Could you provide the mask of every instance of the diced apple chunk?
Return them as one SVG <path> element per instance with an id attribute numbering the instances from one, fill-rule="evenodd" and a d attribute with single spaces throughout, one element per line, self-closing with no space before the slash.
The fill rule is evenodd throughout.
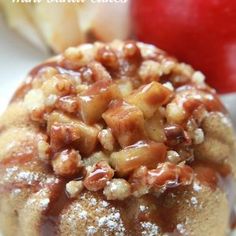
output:
<path id="1" fill-rule="evenodd" d="M 166 146 L 162 143 L 150 142 L 148 143 L 140 141 L 134 145 L 127 147 L 121 151 L 112 153 L 110 160 L 111 162 L 112 167 L 116 170 L 119 175 L 123 176 L 128 174 L 132 171 L 141 166 L 146 166 L 149 168 L 156 168 L 157 164 L 162 162 L 165 161 L 166 155 Z"/>
<path id="2" fill-rule="evenodd" d="M 145 127 L 147 134 L 148 138 L 154 141 L 159 142 L 164 142 L 166 138 L 165 135 L 164 131 L 163 118 L 159 111 L 158 111 L 149 119 L 145 120 Z"/>
<path id="3" fill-rule="evenodd" d="M 171 90 L 170 90 L 159 83 L 155 81 L 143 86 L 136 90 L 125 99 L 128 102 L 135 105 L 141 109 L 145 117 L 145 118 L 149 118 L 157 111 L 158 107 L 168 102 L 169 99 L 172 94 Z"/>
<path id="4" fill-rule="evenodd" d="M 137 142 L 138 141 L 145 139 L 144 120 L 144 119 L 143 115 L 140 109 L 123 101 L 115 101 L 106 112 L 102 116 L 109 128 L 111 128 L 113 134 L 117 139 L 122 148 L 133 144 Z"/>
<path id="5" fill-rule="evenodd" d="M 79 150 L 81 154 L 88 155 L 92 153 L 95 149 L 98 139 L 97 141 L 98 132 L 99 134 L 99 129 L 92 126 L 90 126 L 79 120 L 74 118 L 72 118 L 62 113 L 54 111 L 49 115 L 47 129 L 49 134 L 50 134 L 52 126 L 56 124 L 64 125 L 68 125 L 74 129 L 74 132 L 78 132 L 78 135 L 79 139 L 70 144 L 75 148 Z"/>
<path id="6" fill-rule="evenodd" d="M 131 81 L 127 80 L 119 80 L 118 83 L 117 83 L 122 96 L 122 97 L 126 97 L 126 96 L 130 95 L 133 89 L 133 86 Z"/>
<path id="7" fill-rule="evenodd" d="M 81 116 L 84 122 L 91 124 L 96 122 L 100 120 L 101 118 L 102 113 L 106 110 L 109 104 L 112 99 L 115 99 L 120 97 L 120 93 L 117 85 L 113 84 L 111 84 L 111 81 L 99 81 L 88 87 L 90 88 L 86 91 L 79 97 L 80 111 Z"/>

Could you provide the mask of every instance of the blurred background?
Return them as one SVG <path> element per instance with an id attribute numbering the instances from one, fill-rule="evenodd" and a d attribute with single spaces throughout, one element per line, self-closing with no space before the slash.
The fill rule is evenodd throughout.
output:
<path id="1" fill-rule="evenodd" d="M 236 110 L 235 106 L 236 96 L 236 2 L 231 0 L 223 0 L 219 1 L 213 0 L 173 0 L 169 1 L 157 0 L 132 0 L 100 1 L 85 0 L 81 3 L 50 3 L 46 0 L 43 0 L 39 3 L 14 3 L 10 0 L 0 0 L 0 68 L 1 72 L 0 83 L 0 112 L 3 111 L 13 91 L 31 68 L 49 56 L 62 51 L 69 46 L 75 46 L 82 43 L 98 41 L 110 41 L 114 39 L 135 39 L 154 44 L 175 56 L 180 60 L 191 64 L 195 69 L 203 71 L 207 78 L 208 83 L 221 93 L 224 100 L 236 122 Z"/>

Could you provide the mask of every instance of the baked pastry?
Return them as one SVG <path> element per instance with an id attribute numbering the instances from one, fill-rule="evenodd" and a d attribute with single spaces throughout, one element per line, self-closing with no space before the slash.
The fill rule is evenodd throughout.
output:
<path id="1" fill-rule="evenodd" d="M 50 1 L 45 0 L 35 1 L 28 1 L 28 4 L 24 1 L 14 0 L 12 1 L 0 0 L 0 13 L 3 12 L 7 22 L 10 27 L 15 30 L 36 47 L 44 51 L 63 52 L 68 46 L 75 46 L 82 43 L 98 40 L 107 42 L 116 38 L 125 39 L 130 35 L 129 1 L 124 1 L 120 3 L 115 3 L 96 1 L 73 0 L 73 4 L 71 1 L 60 0 Z"/>
<path id="2" fill-rule="evenodd" d="M 233 216 L 235 160 L 235 140 L 231 123 L 225 110 L 214 90 L 205 84 L 203 74 L 169 56 L 164 52 L 150 45 L 128 41 L 115 41 L 109 44 L 95 43 L 67 49 L 64 53 L 47 61 L 33 69 L 13 97 L 6 112 L 1 116 L 0 124 L 0 228 L 4 235 L 48 235 L 150 235 L 214 235 L 223 236 L 228 234 L 234 222 Z"/>

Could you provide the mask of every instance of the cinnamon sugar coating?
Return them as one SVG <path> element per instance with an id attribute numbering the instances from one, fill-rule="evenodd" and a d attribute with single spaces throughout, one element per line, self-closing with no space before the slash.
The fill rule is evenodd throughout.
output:
<path id="1" fill-rule="evenodd" d="M 179 62 L 154 46 L 131 41 L 124 42 L 116 41 L 109 44 L 97 43 L 67 49 L 64 53 L 34 68 L 29 74 L 26 80 L 16 92 L 7 110 L 0 119 L 0 228 L 8 235 L 13 235 L 13 229 L 7 228 L 10 223 L 19 231 L 19 235 L 162 235 L 169 233 L 184 235 L 224 235 L 229 228 L 230 209 L 226 193 L 232 189 L 235 170 L 235 140 L 232 126 L 226 111 L 214 90 L 205 84 L 203 75 L 184 63 Z M 196 225 L 204 225 L 204 229 L 199 229 Z M 32 209 L 32 201 L 37 202 Z"/>

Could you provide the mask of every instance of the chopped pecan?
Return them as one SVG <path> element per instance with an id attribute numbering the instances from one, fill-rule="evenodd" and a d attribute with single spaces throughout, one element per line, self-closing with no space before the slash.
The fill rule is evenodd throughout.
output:
<path id="1" fill-rule="evenodd" d="M 150 187 L 147 183 L 147 178 L 148 170 L 146 166 L 141 166 L 136 169 L 135 169 L 129 178 L 128 182 L 131 184 L 132 194 L 137 197 L 139 197 L 148 193 L 150 188 Z"/>
<path id="2" fill-rule="evenodd" d="M 73 70 L 77 70 L 88 63 L 93 60 L 95 52 L 93 45 L 89 44 L 85 44 L 78 47 L 73 47 L 75 48 L 70 47 L 65 51 L 63 56 L 60 62 L 60 65 L 64 68 L 72 69 Z"/>
<path id="3" fill-rule="evenodd" d="M 112 180 L 108 182 L 107 186 L 105 187 L 103 192 L 104 194 L 107 198 L 107 200 L 123 200 L 131 195 L 131 187 L 129 183 L 124 179 L 112 179 Z"/>
<path id="4" fill-rule="evenodd" d="M 46 112 L 45 108 L 41 107 L 43 108 L 38 108 L 31 111 L 30 115 L 30 119 L 33 121 L 35 121 L 41 124 L 44 124 L 45 122 L 45 116 Z"/>
<path id="5" fill-rule="evenodd" d="M 107 151 L 112 151 L 114 148 L 115 144 L 115 140 L 111 131 L 111 129 L 104 129 L 100 131 L 98 135 L 98 138 L 100 142 L 104 149 L 109 150 Z"/>
<path id="6" fill-rule="evenodd" d="M 60 176 L 67 177 L 71 177 L 80 172 L 82 167 L 81 157 L 78 151 L 66 149 L 66 150 L 63 151 L 56 154 L 53 159 L 52 162 L 52 166 L 55 173 L 56 174 Z"/>
<path id="7" fill-rule="evenodd" d="M 73 124 L 67 124 L 55 123 L 57 124 L 52 125 L 50 131 L 49 136 L 50 134 L 50 145 L 53 152 L 56 152 L 67 145 L 68 145 L 77 140 L 80 138 L 80 133 L 77 127 L 73 126 Z"/>
<path id="8" fill-rule="evenodd" d="M 174 165 L 176 164 L 165 162 L 167 163 L 164 163 L 158 164 L 157 168 L 152 170 L 148 171 L 147 178 L 147 183 L 155 189 L 159 189 L 178 186 L 181 185 L 188 185 L 192 183 L 194 175 L 193 172 L 192 168 L 186 165 Z"/>
<path id="9" fill-rule="evenodd" d="M 175 187 L 181 185 L 189 185 L 192 183 L 194 175 L 192 168 L 186 165 L 179 164 L 179 165 L 174 164 L 168 162 L 157 164 L 157 168 L 150 170 L 147 169 L 147 167 L 142 166 L 136 169 L 130 177 L 129 182 L 132 187 L 132 194 L 135 196 L 141 196 L 148 193 L 150 191 L 163 191 L 169 187 Z"/>
<path id="10" fill-rule="evenodd" d="M 25 95 L 24 100 L 24 104 L 28 111 L 31 112 L 35 110 L 39 110 L 44 108 L 45 106 L 45 97 L 43 91 L 40 89 L 32 89 Z"/>
<path id="11" fill-rule="evenodd" d="M 48 162 L 50 157 L 50 151 L 51 149 L 49 143 L 44 140 L 40 140 L 37 145 L 38 151 L 38 155 L 40 160 Z"/>
<path id="12" fill-rule="evenodd" d="M 56 108 L 65 112 L 72 113 L 76 113 L 78 111 L 79 105 L 78 100 L 76 96 L 65 96 L 60 98 L 59 98 L 56 104 Z"/>
<path id="13" fill-rule="evenodd" d="M 124 43 L 123 49 L 124 55 L 126 59 L 130 60 L 134 63 L 138 63 L 138 65 L 141 61 L 142 57 L 141 52 L 139 48 L 136 43 L 137 42 L 132 41 L 128 41 Z"/>
<path id="14" fill-rule="evenodd" d="M 146 83 L 153 81 L 159 81 L 160 77 L 163 73 L 160 63 L 157 62 L 152 60 L 145 60 L 141 65 L 139 69 L 138 74 L 141 80 Z"/>
<path id="15" fill-rule="evenodd" d="M 179 154 L 178 153 L 178 152 L 171 150 L 167 152 L 167 157 L 168 161 L 172 162 L 170 163 L 175 163 L 176 164 L 180 162 L 181 160 L 181 158 Z"/>
<path id="16" fill-rule="evenodd" d="M 73 86 L 72 80 L 68 79 L 65 78 L 60 76 L 58 79 L 59 79 L 58 83 L 56 84 L 56 88 L 58 91 L 60 95 L 68 95 L 75 92 L 75 88 Z"/>
<path id="17" fill-rule="evenodd" d="M 93 191 L 97 191 L 102 189 L 106 186 L 107 182 L 111 180 L 114 175 L 114 171 L 109 165 L 106 161 L 100 161 L 102 162 L 98 162 L 92 169 L 90 173 L 88 173 L 84 181 L 84 185 L 88 190 Z"/>
<path id="18" fill-rule="evenodd" d="M 179 105 L 173 102 L 172 102 L 168 104 L 167 103 L 166 110 L 166 117 L 168 122 L 171 123 L 181 124 L 186 120 L 187 116 L 185 111 L 182 106 Z"/>
<path id="19" fill-rule="evenodd" d="M 46 96 L 53 94 L 61 96 L 71 95 L 69 94 L 75 93 L 75 87 L 73 81 L 64 74 L 58 74 L 56 75 L 55 75 L 51 78 L 47 80 L 43 83 L 41 88 Z"/>
<path id="20" fill-rule="evenodd" d="M 48 118 L 47 127 L 48 133 L 50 133 L 51 127 L 55 124 L 60 124 L 67 125 L 73 129 L 74 131 L 75 129 L 75 134 L 80 136 L 80 138 L 73 141 L 73 147 L 77 149 L 79 149 L 80 153 L 87 155 L 91 154 L 94 150 L 96 146 L 97 142 L 97 138 L 99 131 L 100 130 L 96 127 L 91 126 L 87 125 L 83 122 L 78 119 L 72 118 L 62 113 L 54 111 L 50 114 Z"/>
<path id="21" fill-rule="evenodd" d="M 174 125 L 167 125 L 164 129 L 165 135 L 167 140 L 167 144 L 170 146 L 173 146 L 184 143 L 186 145 L 190 145 L 191 143 L 191 139 L 188 134 L 181 126 L 172 124 Z"/>
<path id="22" fill-rule="evenodd" d="M 118 69 L 119 65 L 119 63 L 118 58 L 116 54 L 110 47 L 106 46 L 99 49 L 98 49 L 96 58 L 101 64 L 110 69 L 114 70 Z"/>
<path id="23" fill-rule="evenodd" d="M 92 69 L 87 66 L 83 66 L 85 67 L 80 68 L 81 78 L 83 83 L 86 84 L 92 84 L 94 81 L 94 75 Z"/>
<path id="24" fill-rule="evenodd" d="M 187 87 L 188 86 L 181 86 L 177 91 L 176 97 L 175 98 L 172 102 L 167 105 L 167 119 L 170 123 L 174 123 L 181 124 L 187 119 L 191 116 L 192 116 L 195 110 L 201 107 L 205 108 L 208 111 L 223 111 L 225 110 L 222 104 L 219 99 L 215 94 L 207 92 L 201 90 L 197 90 L 191 86 Z"/>
<path id="25" fill-rule="evenodd" d="M 101 65 L 101 63 L 96 62 L 93 62 L 89 63 L 88 67 L 92 70 L 93 74 L 93 76 L 94 82 L 102 80 L 112 80 L 111 76 L 104 66 Z"/>

